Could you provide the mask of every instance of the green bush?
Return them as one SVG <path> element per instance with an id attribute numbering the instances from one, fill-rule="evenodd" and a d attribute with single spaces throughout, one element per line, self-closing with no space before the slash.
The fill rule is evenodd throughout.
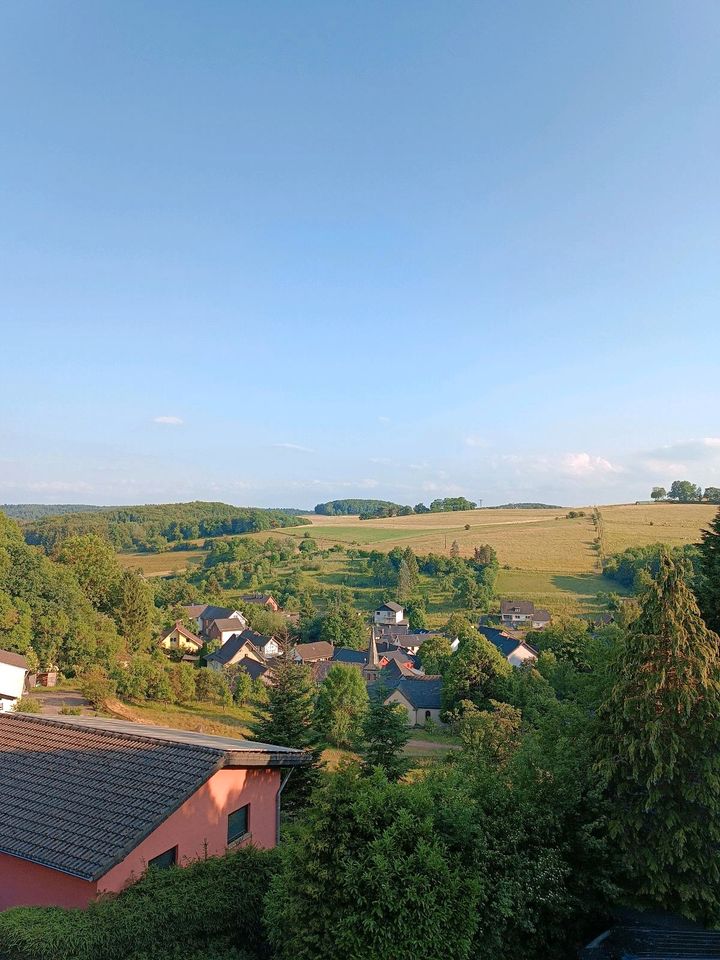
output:
<path id="1" fill-rule="evenodd" d="M 14 711 L 20 713 L 40 714 L 42 711 L 42 704 L 39 699 L 29 696 L 23 696 L 17 700 L 14 707 Z"/>
<path id="2" fill-rule="evenodd" d="M 185 868 L 176 867 L 165 870 L 151 870 L 139 881 L 117 896 L 107 896 L 90 905 L 87 910 L 54 908 L 15 908 L 0 914 L 0 956 L 14 960 L 170 960 L 200 957 L 216 960 L 264 960 L 268 955 L 262 923 L 263 899 L 275 868 L 276 858 L 273 852 L 246 848 L 221 857 L 200 861 Z"/>
<path id="3" fill-rule="evenodd" d="M 82 711 L 80 707 L 76 707 L 65 704 L 60 708 L 59 712 L 61 715 L 74 716 L 78 716 L 82 714 Z"/>

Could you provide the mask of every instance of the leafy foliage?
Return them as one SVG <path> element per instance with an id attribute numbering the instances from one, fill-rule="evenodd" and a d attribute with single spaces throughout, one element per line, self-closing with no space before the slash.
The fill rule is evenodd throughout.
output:
<path id="1" fill-rule="evenodd" d="M 263 900 L 275 865 L 275 854 L 248 847 L 222 857 L 199 861 L 185 868 L 175 867 L 163 871 L 151 870 L 138 882 L 117 896 L 98 900 L 85 910 L 65 910 L 57 908 L 16 908 L 0 913 L 0 954 L 18 960 L 146 960 L 170 957 L 186 960 L 194 954 L 219 960 L 239 956 L 247 960 L 265 960 L 268 954 L 262 923 Z M 231 952 L 241 948 L 242 954 Z"/>
<path id="2" fill-rule="evenodd" d="M 709 529 L 703 532 L 702 539 L 699 549 L 699 568 L 700 574 L 698 586 L 698 594 L 700 606 L 707 626 L 715 632 L 720 634 L 720 510 L 711 523 Z"/>
<path id="3" fill-rule="evenodd" d="M 339 747 L 353 747 L 361 735 L 364 717 L 368 709 L 368 697 L 366 684 L 359 670 L 342 664 L 336 664 L 330 668 L 318 691 L 316 707 L 316 725 L 327 741 Z"/>
<path id="4" fill-rule="evenodd" d="M 647 592 L 640 617 L 632 625 L 619 662 L 617 679 L 599 712 L 597 730 L 598 763 L 612 807 L 610 834 L 620 848 L 630 890 L 642 901 L 716 922 L 720 919 L 720 869 L 715 851 L 720 840 L 720 638 L 705 627 L 681 566 L 664 553 L 657 580 Z"/>
<path id="5" fill-rule="evenodd" d="M 362 731 L 364 742 L 364 770 L 369 773 L 378 768 L 382 770 L 387 778 L 392 781 L 398 780 L 406 772 L 407 764 L 402 752 L 410 737 L 410 731 L 406 712 L 401 705 L 394 703 L 385 703 L 389 692 L 380 681 L 375 687 L 370 700 L 370 706 L 365 716 Z"/>

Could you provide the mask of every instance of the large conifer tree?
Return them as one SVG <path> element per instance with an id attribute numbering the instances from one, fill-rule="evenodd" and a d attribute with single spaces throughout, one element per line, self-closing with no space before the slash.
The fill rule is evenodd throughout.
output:
<path id="1" fill-rule="evenodd" d="M 318 779 L 320 750 L 314 724 L 315 701 L 316 691 L 309 669 L 286 658 L 280 658 L 273 666 L 273 681 L 268 691 L 267 703 L 258 708 L 256 720 L 251 727 L 252 736 L 261 742 L 305 750 L 308 754 L 308 765 L 294 770 L 284 791 L 282 801 L 284 809 L 291 813 L 295 812 L 305 804 Z"/>
<path id="2" fill-rule="evenodd" d="M 700 547 L 700 571 L 701 575 L 698 591 L 701 610 L 706 623 L 710 629 L 720 633 L 720 510 L 710 525 L 710 529 L 703 532 Z"/>
<path id="3" fill-rule="evenodd" d="M 685 577 L 684 568 L 662 554 L 659 575 L 647 593 L 640 616 L 631 627 L 619 659 L 617 680 L 599 711 L 598 763 L 611 805 L 610 831 L 626 870 L 629 895 L 641 903 L 657 905 L 701 919 L 720 921 L 720 638 L 707 629 Z"/>

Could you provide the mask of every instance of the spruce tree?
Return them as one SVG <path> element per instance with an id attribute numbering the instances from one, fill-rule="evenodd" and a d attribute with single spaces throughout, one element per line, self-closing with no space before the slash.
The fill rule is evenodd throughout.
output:
<path id="1" fill-rule="evenodd" d="M 655 905 L 703 920 L 720 921 L 720 760 L 720 638 L 706 628 L 682 567 L 662 552 L 658 577 L 647 592 L 639 618 L 632 624 L 616 665 L 617 679 L 598 712 L 598 766 L 610 805 L 609 831 L 626 873 L 629 896 L 640 904 Z"/>
<path id="2" fill-rule="evenodd" d="M 379 682 L 374 690 L 370 700 L 370 707 L 363 722 L 364 754 L 364 769 L 368 774 L 378 767 L 382 769 L 390 781 L 397 781 L 406 771 L 407 765 L 402 752 L 410 737 L 410 730 L 405 710 L 400 704 L 384 702 L 390 692 Z"/>
<path id="3" fill-rule="evenodd" d="M 317 783 L 320 766 L 320 751 L 317 734 L 314 728 L 315 688 L 309 669 L 286 658 L 280 658 L 273 666 L 273 680 L 267 695 L 267 702 L 256 709 L 256 720 L 251 726 L 252 735 L 257 741 L 304 750 L 308 755 L 308 764 L 294 770 L 283 793 L 283 808 L 290 813 L 296 812 L 306 804 L 310 793 Z"/>
<path id="4" fill-rule="evenodd" d="M 698 589 L 698 594 L 701 611 L 708 627 L 715 632 L 720 633 L 720 510 L 707 530 L 703 531 L 701 543 L 699 547 L 700 561 L 700 583 Z"/>

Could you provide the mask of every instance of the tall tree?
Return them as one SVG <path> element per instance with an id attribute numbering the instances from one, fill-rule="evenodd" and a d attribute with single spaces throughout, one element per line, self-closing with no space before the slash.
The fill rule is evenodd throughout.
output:
<path id="1" fill-rule="evenodd" d="M 398 573 L 398 582 L 397 591 L 398 599 L 401 603 L 406 601 L 412 594 L 415 585 L 415 581 L 405 560 L 406 559 L 402 559 Z"/>
<path id="2" fill-rule="evenodd" d="M 628 887 L 641 903 L 650 903 L 702 919 L 720 920 L 720 862 L 716 854 L 720 838 L 720 638 L 706 627 L 686 580 L 683 566 L 662 555 L 659 575 L 646 595 L 640 616 L 632 625 L 618 662 L 618 678 L 598 712 L 598 766 L 611 804 L 610 835 L 617 844 L 627 875 Z"/>
<path id="3" fill-rule="evenodd" d="M 147 583 L 137 573 L 128 570 L 123 573 L 116 587 L 114 601 L 114 615 L 120 631 L 133 649 L 138 649 L 147 641 L 154 608 L 151 591 Z"/>
<path id="4" fill-rule="evenodd" d="M 462 701 L 472 701 L 476 706 L 485 707 L 491 698 L 502 699 L 502 687 L 503 679 L 508 676 L 513 669 L 492 643 L 483 636 L 477 633 L 462 639 L 456 652 L 450 660 L 445 671 L 442 698 L 444 711 L 452 710 Z"/>
<path id="5" fill-rule="evenodd" d="M 701 488 L 689 481 L 674 481 L 667 496 L 671 499 L 683 503 L 695 502 L 701 500 L 702 496 Z"/>
<path id="6" fill-rule="evenodd" d="M 273 668 L 273 680 L 268 692 L 266 703 L 256 708 L 256 717 L 251 729 L 254 738 L 263 742 L 304 750 L 308 755 L 308 765 L 294 770 L 283 795 L 283 807 L 292 814 L 306 804 L 311 791 L 317 783 L 320 765 L 318 739 L 314 724 L 315 702 L 315 688 L 309 669 L 286 658 L 280 658 Z"/>
<path id="7" fill-rule="evenodd" d="M 366 684 L 360 671 L 351 666 L 336 663 L 330 670 L 320 686 L 316 707 L 316 724 L 319 730 L 330 742 L 339 747 L 349 748 L 355 744 L 361 735 L 363 721 L 368 708 L 368 697 Z"/>
<path id="8" fill-rule="evenodd" d="M 720 510 L 707 530 L 703 531 L 699 551 L 699 563 L 700 575 L 698 589 L 700 607 L 707 626 L 716 632 L 720 634 Z"/>
<path id="9" fill-rule="evenodd" d="M 364 768 L 369 774 L 376 767 L 381 768 L 389 780 L 396 781 L 405 773 L 407 766 L 401 752 L 409 740 L 410 734 L 406 711 L 397 703 L 384 703 L 389 691 L 380 683 L 375 688 L 370 700 L 370 707 L 363 722 L 364 754 Z"/>
<path id="10" fill-rule="evenodd" d="M 667 496 L 667 492 L 665 488 L 661 486 L 656 486 L 652 488 L 651 497 L 652 500 L 657 501 L 664 500 Z"/>

